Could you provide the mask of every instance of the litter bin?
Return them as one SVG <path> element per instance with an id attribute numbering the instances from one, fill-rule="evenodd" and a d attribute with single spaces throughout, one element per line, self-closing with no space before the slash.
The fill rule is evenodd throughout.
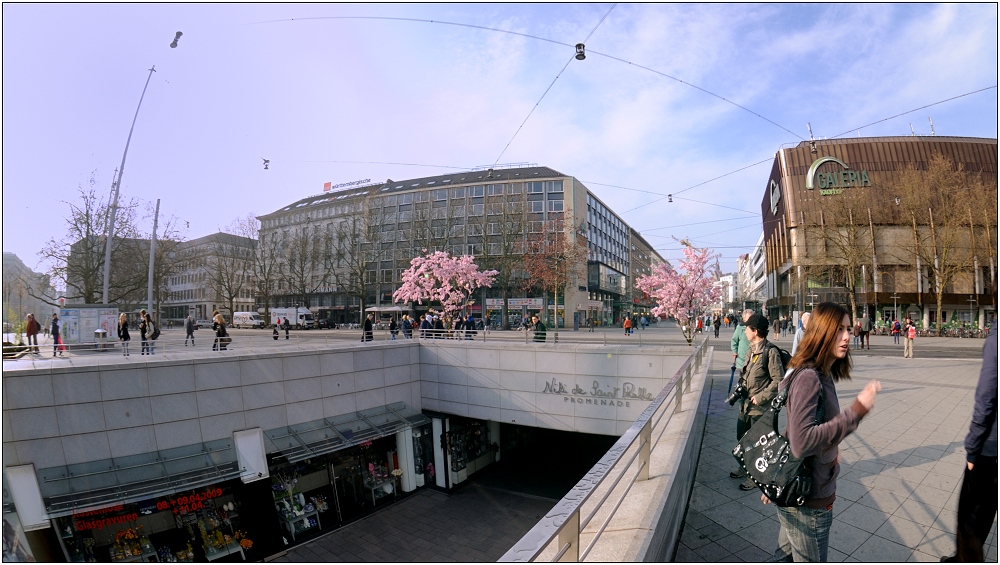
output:
<path id="1" fill-rule="evenodd" d="M 99 351 L 104 350 L 108 348 L 107 339 L 107 331 L 101 328 L 94 330 L 94 335 L 95 349 Z"/>

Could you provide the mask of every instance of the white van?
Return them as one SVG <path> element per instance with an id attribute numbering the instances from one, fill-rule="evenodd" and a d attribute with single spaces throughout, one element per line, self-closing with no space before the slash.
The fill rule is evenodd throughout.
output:
<path id="1" fill-rule="evenodd" d="M 232 324 L 237 328 L 249 327 L 252 328 L 260 328 L 264 327 L 264 321 L 258 313 L 254 312 L 237 312 L 233 315 Z"/>

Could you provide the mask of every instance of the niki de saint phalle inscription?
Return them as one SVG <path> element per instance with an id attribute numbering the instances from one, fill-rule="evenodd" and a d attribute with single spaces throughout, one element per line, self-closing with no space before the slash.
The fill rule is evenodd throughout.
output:
<path id="1" fill-rule="evenodd" d="M 563 395 L 565 402 L 603 406 L 609 406 L 630 407 L 630 400 L 652 401 L 653 395 L 643 387 L 638 387 L 630 382 L 623 382 L 621 387 L 602 388 L 599 382 L 595 380 L 589 390 L 582 388 L 578 384 L 574 384 L 572 389 L 567 390 L 567 385 L 553 378 L 551 382 L 545 382 L 542 393 Z"/>

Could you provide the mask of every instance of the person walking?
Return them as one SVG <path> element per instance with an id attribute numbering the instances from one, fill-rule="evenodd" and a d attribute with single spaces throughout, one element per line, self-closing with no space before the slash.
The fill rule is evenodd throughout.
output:
<path id="1" fill-rule="evenodd" d="M 721 323 L 721 319 L 719 316 L 715 316 L 713 323 L 714 328 L 714 332 L 715 338 L 718 338 L 720 333 Z"/>
<path id="2" fill-rule="evenodd" d="M 812 315 L 808 312 L 802 314 L 800 320 L 800 324 L 793 339 L 793 343 L 791 353 L 794 356 L 808 326 L 810 316 Z"/>
<path id="3" fill-rule="evenodd" d="M 402 317 L 401 327 L 402 325 L 402 333 L 405 339 L 412 339 L 412 324 L 408 314 L 404 314 Z"/>
<path id="4" fill-rule="evenodd" d="M 287 315 L 284 319 L 283 324 L 283 328 L 285 333 L 285 337 L 287 341 L 289 339 L 290 323 L 287 317 Z"/>
<path id="5" fill-rule="evenodd" d="M 149 355 L 155 354 L 155 342 L 159 335 L 159 331 L 156 326 L 150 314 L 148 312 L 145 317 L 148 334 L 149 344 Z"/>
<path id="6" fill-rule="evenodd" d="M 29 350 L 36 354 L 40 354 L 37 335 L 41 330 L 41 326 L 32 313 L 28 313 L 25 332 Z M 32 343 L 34 344 L 32 349 Z"/>
<path id="7" fill-rule="evenodd" d="M 533 341 L 536 342 L 546 342 L 546 327 L 544 323 L 536 315 L 531 317 L 531 321 L 533 325 L 534 332 Z"/>
<path id="8" fill-rule="evenodd" d="M 853 327 L 853 340 L 855 349 L 860 349 L 861 324 L 860 320 L 858 320 Z"/>
<path id="9" fill-rule="evenodd" d="M 808 331 L 803 338 L 798 351 L 789 364 L 795 373 L 782 381 L 782 389 L 787 389 L 787 425 L 785 432 L 793 457 L 811 457 L 809 468 L 812 478 L 811 488 L 801 506 L 776 507 L 780 529 L 773 561 L 827 561 L 834 502 L 836 498 L 836 480 L 840 470 L 838 444 L 857 429 L 860 422 L 874 407 L 876 396 L 881 389 L 880 381 L 874 380 L 865 385 L 851 405 L 841 411 L 835 383 L 850 380 L 851 361 L 850 356 L 851 326 L 850 316 L 846 309 L 834 303 L 823 302 L 813 310 Z M 765 505 L 770 502 L 763 493 L 760 498 Z"/>
<path id="10" fill-rule="evenodd" d="M 631 318 L 627 316 L 626 317 L 623 324 L 624 330 L 624 335 L 628 336 L 629 335 L 631 334 L 632 324 Z"/>
<path id="11" fill-rule="evenodd" d="M 148 335 L 152 330 L 146 320 L 146 312 L 144 309 L 140 311 L 140 319 L 138 328 L 140 333 L 141 355 L 145 355 L 149 354 L 149 346 Z"/>
<path id="12" fill-rule="evenodd" d="M 894 344 L 900 344 L 900 336 L 902 329 L 901 325 L 898 319 L 894 319 L 892 325 L 892 332 Z"/>
<path id="13" fill-rule="evenodd" d="M 775 317 L 772 324 L 773 328 L 772 332 L 772 339 L 777 340 L 780 334 L 781 323 L 781 319 L 779 317 Z"/>
<path id="14" fill-rule="evenodd" d="M 860 322 L 861 335 L 860 346 L 870 351 L 870 333 L 872 329 L 872 322 L 866 313 L 861 319 Z"/>
<path id="15" fill-rule="evenodd" d="M 444 321 L 440 315 L 435 315 L 433 318 L 433 337 L 436 339 L 446 339 L 446 327 Z"/>
<path id="16" fill-rule="evenodd" d="M 117 330 L 117 334 L 122 346 L 123 356 L 129 356 L 128 346 L 130 339 L 130 335 L 128 327 L 128 322 L 126 314 L 122 312 L 119 317 Z"/>
<path id="17" fill-rule="evenodd" d="M 185 347 L 188 343 L 189 338 L 193 347 L 194 345 L 194 336 L 195 324 L 192 316 L 189 315 L 185 321 L 185 330 L 186 334 L 185 341 Z"/>
<path id="18" fill-rule="evenodd" d="M 362 342 L 367 342 L 373 340 L 373 314 L 368 314 L 365 319 L 363 326 L 363 331 Z"/>
<path id="19" fill-rule="evenodd" d="M 789 322 L 789 320 L 787 315 L 781 317 L 781 336 L 786 338 Z"/>
<path id="20" fill-rule="evenodd" d="M 908 318 L 904 329 L 905 333 L 904 344 L 904 358 L 913 358 L 913 343 L 916 336 L 916 328 L 913 322 Z"/>
<path id="21" fill-rule="evenodd" d="M 784 374 L 784 369 L 779 349 L 767 340 L 769 324 L 764 315 L 754 314 L 747 319 L 744 332 L 750 345 L 743 365 L 740 369 L 741 376 L 740 383 L 746 389 L 740 402 L 736 433 L 738 442 L 755 422 L 762 417 L 777 393 L 778 385 Z M 740 490 L 748 491 L 757 488 L 755 483 L 748 476 L 739 486 Z M 741 478 L 742 472 L 731 473 L 731 478 Z"/>
<path id="22" fill-rule="evenodd" d="M 390 321 L 389 328 L 390 336 L 390 340 L 395 340 L 398 333 L 398 327 L 394 316 Z"/>
<path id="23" fill-rule="evenodd" d="M 753 313 L 752 309 L 745 309 L 742 313 L 741 322 L 737 324 L 733 335 L 731 339 L 731 350 L 734 356 L 733 366 L 731 368 L 731 377 L 729 389 L 732 389 L 733 380 L 737 367 L 742 367 L 744 362 L 745 357 L 750 345 L 744 331 L 745 327 L 743 324 L 748 320 Z"/>
<path id="24" fill-rule="evenodd" d="M 61 335 L 61 324 L 57 313 L 53 313 L 50 331 L 50 334 L 53 338 L 53 358 L 57 355 L 62 356 L 65 349 Z"/>
<path id="25" fill-rule="evenodd" d="M 968 433 L 965 439 L 966 461 L 958 506 L 955 555 L 941 558 L 941 562 L 984 562 L 984 548 L 997 512 L 998 488 L 998 439 L 997 435 L 998 371 L 998 347 L 997 324 L 995 320 L 987 335 L 983 350 L 983 362 L 975 394 L 975 403 Z"/>

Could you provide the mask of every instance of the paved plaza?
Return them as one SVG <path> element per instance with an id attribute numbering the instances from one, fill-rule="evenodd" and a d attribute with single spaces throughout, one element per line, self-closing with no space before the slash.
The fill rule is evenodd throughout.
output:
<path id="1" fill-rule="evenodd" d="M 877 356 L 874 349 L 854 356 L 853 380 L 837 385 L 841 406 L 849 404 L 868 380 L 878 378 L 884 387 L 877 398 L 875 410 L 862 421 L 858 430 L 841 444 L 841 463 L 830 543 L 829 561 L 938 561 L 941 556 L 953 554 L 957 504 L 965 459 L 964 438 L 968 429 L 981 362 L 977 359 L 922 359 L 918 348 L 916 359 Z M 759 491 L 742 492 L 738 488 L 739 480 L 728 477 L 737 466 L 730 452 L 735 442 L 736 410 L 724 402 L 730 380 L 731 355 L 717 347 L 709 377 L 712 381 L 710 407 L 696 479 L 675 561 L 762 561 L 769 558 L 776 546 L 778 526 L 774 508 L 761 505 Z M 987 545 L 987 560 L 997 561 L 997 527 L 995 521 Z M 984 341 L 952 339 L 952 348 L 965 347 L 963 353 L 972 354 Z"/>

